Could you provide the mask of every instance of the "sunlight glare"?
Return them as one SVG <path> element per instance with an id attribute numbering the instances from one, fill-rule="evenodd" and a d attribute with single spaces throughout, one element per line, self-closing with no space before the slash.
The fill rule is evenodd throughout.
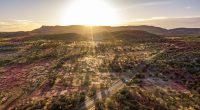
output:
<path id="1" fill-rule="evenodd" d="M 116 12 L 113 7 L 104 1 L 102 0 L 75 0 L 65 11 L 61 21 L 63 25 L 100 25 L 98 26 L 103 25 L 107 26 L 110 25 L 117 25 L 119 21 L 119 19 L 116 13 Z"/>

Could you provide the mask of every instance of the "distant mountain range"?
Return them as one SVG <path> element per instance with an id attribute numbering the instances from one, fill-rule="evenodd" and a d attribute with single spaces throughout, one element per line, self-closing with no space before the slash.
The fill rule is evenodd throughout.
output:
<path id="1" fill-rule="evenodd" d="M 36 29 L 32 31 L 33 33 L 48 34 L 54 34 L 71 33 L 86 34 L 91 33 L 92 30 L 93 33 L 106 32 L 124 31 L 127 30 L 139 30 L 144 31 L 155 34 L 159 35 L 168 36 L 200 36 L 200 28 L 184 28 L 166 29 L 162 28 L 153 26 L 141 25 L 143 26 L 120 26 L 116 27 L 106 26 L 95 26 L 91 29 L 91 27 L 84 26 L 78 25 L 73 25 L 71 26 L 43 26 L 40 28 Z"/>

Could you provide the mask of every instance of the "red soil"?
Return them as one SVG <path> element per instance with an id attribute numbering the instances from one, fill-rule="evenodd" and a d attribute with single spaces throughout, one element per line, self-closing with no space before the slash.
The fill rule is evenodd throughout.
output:
<path id="1" fill-rule="evenodd" d="M 46 63 L 38 63 L 34 64 L 22 64 L 13 66 L 5 67 L 1 70 L 4 70 L 1 72 L 0 81 L 0 91 L 4 90 L 8 90 L 12 88 L 17 87 L 23 84 L 27 79 L 30 74 L 31 76 L 31 70 L 33 67 L 40 66 L 44 65 Z"/>

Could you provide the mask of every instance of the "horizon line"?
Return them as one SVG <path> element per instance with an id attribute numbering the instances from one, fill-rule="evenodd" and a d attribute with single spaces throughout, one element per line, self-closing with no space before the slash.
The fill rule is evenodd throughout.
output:
<path id="1" fill-rule="evenodd" d="M 188 29 L 200 29 L 200 26 L 199 28 L 197 27 L 183 27 L 169 28 L 165 28 L 161 26 L 147 25 L 114 25 L 116 26 L 108 25 L 93 25 L 92 27 L 114 27 L 112 28 L 119 27 L 136 27 L 143 26 L 152 27 L 161 28 L 166 30 L 177 29 L 183 28 Z M 21 30 L 17 31 L 0 31 L 0 33 L 5 33 L 20 32 L 29 32 L 33 31 L 37 29 L 39 29 L 43 27 L 57 27 L 55 26 L 60 27 L 64 27 L 77 26 L 90 27 L 92 26 L 90 25 L 41 25 L 40 27 L 33 29 L 29 31 L 22 31 L 24 30 L 20 31 Z"/>

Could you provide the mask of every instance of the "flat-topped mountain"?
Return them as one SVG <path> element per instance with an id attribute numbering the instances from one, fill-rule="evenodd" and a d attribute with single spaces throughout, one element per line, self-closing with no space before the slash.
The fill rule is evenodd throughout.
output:
<path id="1" fill-rule="evenodd" d="M 162 28 L 153 26 L 148 26 L 144 25 L 138 26 L 119 26 L 115 27 L 107 26 L 93 26 L 92 29 L 88 26 L 76 25 L 72 25 L 70 26 L 43 26 L 40 28 L 33 30 L 32 32 L 36 33 L 45 34 L 53 34 L 70 33 L 87 34 L 93 32 L 93 33 L 106 32 L 124 31 L 125 30 L 139 30 L 144 31 L 155 34 L 159 35 L 170 36 L 199 36 L 200 34 L 200 28 L 184 28 L 166 29 Z"/>
<path id="2" fill-rule="evenodd" d="M 69 33 L 77 33 L 82 34 L 87 33 L 91 31 L 91 27 L 87 26 L 76 25 L 73 25 L 69 26 L 42 26 L 41 28 L 33 30 L 33 32 L 47 34 Z M 116 27 L 106 26 L 94 26 L 93 25 L 92 30 L 94 33 L 103 32 L 105 31 L 106 32 L 123 31 L 124 30 L 139 30 L 148 32 L 152 33 L 161 34 L 166 32 L 168 30 L 159 27 L 149 26 L 120 26 Z"/>

